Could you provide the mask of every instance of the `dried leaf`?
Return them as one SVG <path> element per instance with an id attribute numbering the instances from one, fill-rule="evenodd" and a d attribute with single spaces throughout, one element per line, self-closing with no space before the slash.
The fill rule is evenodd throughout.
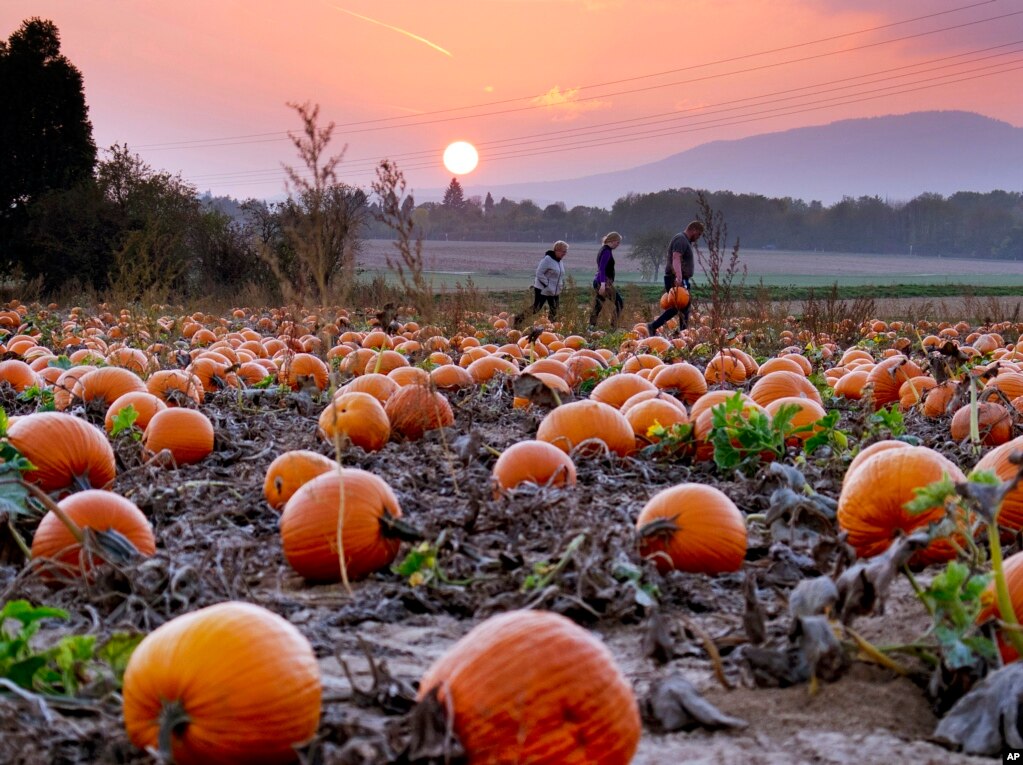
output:
<path id="1" fill-rule="evenodd" d="M 679 674 L 674 674 L 656 682 L 642 702 L 643 715 L 653 729 L 665 732 L 694 729 L 700 727 L 709 729 L 734 728 L 743 728 L 748 726 L 746 721 L 723 713 L 702 697 L 691 683 Z"/>
<path id="2" fill-rule="evenodd" d="M 674 643 L 674 637 L 670 621 L 662 617 L 659 611 L 654 610 L 648 622 L 643 639 L 643 655 L 648 658 L 652 658 L 657 664 L 664 664 L 672 660 L 675 656 Z"/>
<path id="3" fill-rule="evenodd" d="M 838 590 L 833 580 L 827 576 L 822 576 L 801 581 L 792 592 L 789 598 L 789 611 L 793 618 L 823 615 L 827 614 L 837 601 L 839 596 Z"/>
<path id="4" fill-rule="evenodd" d="M 758 598 L 756 580 L 755 576 L 747 572 L 743 585 L 743 591 L 745 606 L 743 618 L 743 626 L 749 641 L 755 645 L 763 643 L 766 638 L 766 631 L 764 610 Z"/>
<path id="5" fill-rule="evenodd" d="M 971 691 L 960 699 L 939 723 L 934 734 L 935 739 L 944 745 L 957 748 L 969 754 L 990 756 L 999 755 L 1006 748 L 1023 749 L 1023 733 L 1020 729 L 1021 703 L 1023 696 L 1023 663 L 1016 662 L 990 674 Z"/>
<path id="6" fill-rule="evenodd" d="M 552 408 L 566 402 L 567 397 L 563 397 L 544 383 L 542 379 L 528 373 L 522 373 L 514 378 L 512 384 L 513 392 L 515 397 L 527 399 L 532 404 L 538 406 Z"/>
<path id="7" fill-rule="evenodd" d="M 838 592 L 838 613 L 843 623 L 848 624 L 855 616 L 882 612 L 885 597 L 892 582 L 899 571 L 917 551 L 926 547 L 930 542 L 930 534 L 924 530 L 905 536 L 898 537 L 884 553 L 851 566 L 836 581 Z"/>
<path id="8" fill-rule="evenodd" d="M 811 675 L 823 680 L 836 680 L 849 664 L 846 655 L 826 616 L 800 616 L 795 619 L 793 625 L 793 633 L 800 651 L 805 659 Z"/>

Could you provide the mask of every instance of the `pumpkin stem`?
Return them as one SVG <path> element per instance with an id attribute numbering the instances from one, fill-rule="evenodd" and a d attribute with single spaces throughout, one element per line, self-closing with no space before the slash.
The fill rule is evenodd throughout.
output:
<path id="1" fill-rule="evenodd" d="M 159 718 L 158 749 L 167 762 L 174 763 L 172 749 L 174 736 L 181 737 L 191 721 L 180 700 L 162 702 Z"/>
<path id="2" fill-rule="evenodd" d="M 423 533 L 410 524 L 395 516 L 385 509 L 379 520 L 381 529 L 381 533 L 385 538 L 396 539 L 412 543 L 418 542 L 424 539 Z"/>
<path id="3" fill-rule="evenodd" d="M 75 475 L 72 480 L 72 487 L 77 491 L 85 491 L 93 488 L 87 474 Z"/>
<path id="4" fill-rule="evenodd" d="M 656 536 L 670 536 L 679 531 L 680 527 L 675 522 L 679 514 L 669 517 L 659 518 L 646 524 L 638 530 L 639 538 L 644 539 Z"/>

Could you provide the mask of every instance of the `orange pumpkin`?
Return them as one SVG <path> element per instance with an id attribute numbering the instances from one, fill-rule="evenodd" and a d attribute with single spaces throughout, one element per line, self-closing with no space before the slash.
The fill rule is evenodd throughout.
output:
<path id="1" fill-rule="evenodd" d="M 338 393 L 360 392 L 372 395 L 383 405 L 390 397 L 396 391 L 401 387 L 398 383 L 386 375 L 375 373 L 369 373 L 355 378 L 339 389 Z"/>
<path id="2" fill-rule="evenodd" d="M 938 505 L 919 514 L 912 514 L 903 506 L 915 498 L 913 490 L 940 480 L 946 474 L 954 481 L 962 481 L 966 478 L 958 467 L 939 453 L 928 448 L 910 446 L 879 451 L 863 461 L 845 481 L 839 499 L 837 517 L 840 528 L 847 532 L 847 540 L 861 558 L 868 558 L 885 551 L 897 534 L 907 534 L 945 518 L 945 509 Z M 915 565 L 925 565 L 952 560 L 956 555 L 954 547 L 946 540 L 936 539 L 925 549 L 917 553 L 911 562 Z"/>
<path id="3" fill-rule="evenodd" d="M 307 579 L 319 581 L 339 581 L 341 577 L 339 546 L 344 552 L 347 577 L 356 580 L 391 564 L 398 552 L 401 540 L 391 532 L 388 521 L 402 516 L 398 501 L 391 489 L 383 480 L 371 473 L 355 468 L 323 473 L 301 486 L 286 503 L 280 521 L 280 531 L 284 553 L 289 565 L 299 574 Z"/>
<path id="4" fill-rule="evenodd" d="M 88 407 L 95 407 L 104 413 L 115 400 L 125 394 L 132 392 L 146 392 L 146 385 L 133 371 L 120 367 L 102 367 L 94 370 L 76 380 L 71 389 L 71 404 L 82 402 Z"/>
<path id="5" fill-rule="evenodd" d="M 945 381 L 926 392 L 922 412 L 924 416 L 933 419 L 941 417 L 948 413 L 959 392 L 959 384 L 954 381 Z"/>
<path id="6" fill-rule="evenodd" d="M 317 357 L 309 353 L 296 353 L 286 356 L 280 371 L 280 382 L 294 390 L 298 390 L 309 387 L 322 391 L 327 388 L 329 381 L 329 371 L 325 363 Z"/>
<path id="7" fill-rule="evenodd" d="M 471 387 L 475 384 L 472 377 L 463 367 L 452 364 L 445 364 L 434 369 L 430 372 L 430 382 L 440 390 L 453 391 Z"/>
<path id="8" fill-rule="evenodd" d="M 583 453 L 588 454 L 599 450 L 595 442 L 603 443 L 608 450 L 624 457 L 636 449 L 634 435 L 630 424 L 617 409 L 607 404 L 592 400 L 580 400 L 557 407 L 549 412 L 541 422 L 535 438 L 550 443 L 569 454 L 586 441 L 594 442 L 583 447 Z"/>
<path id="9" fill-rule="evenodd" d="M 34 370 L 24 361 L 17 359 L 0 360 L 0 384 L 6 383 L 19 393 L 30 387 L 40 385 L 40 379 Z"/>
<path id="10" fill-rule="evenodd" d="M 399 388 L 388 400 L 385 408 L 392 430 L 408 440 L 413 441 L 422 438 L 426 431 L 454 425 L 454 416 L 450 405 L 443 395 L 425 386 L 410 385 Z"/>
<path id="11" fill-rule="evenodd" d="M 36 468 L 24 474 L 25 479 L 36 484 L 45 492 L 59 492 L 104 487 L 114 479 L 116 472 L 115 458 L 111 445 L 102 431 L 81 419 L 61 412 L 40 412 L 17 418 L 8 428 L 8 440 Z"/>
<path id="12" fill-rule="evenodd" d="M 89 528 L 98 532 L 116 531 L 132 543 L 141 555 L 148 557 L 155 553 L 155 537 L 149 521 L 134 503 L 112 492 L 100 490 L 86 490 L 66 497 L 57 504 L 61 510 L 81 529 Z M 53 561 L 63 572 L 73 574 L 88 574 L 93 564 L 91 555 L 84 556 L 82 547 L 65 524 L 53 512 L 48 512 L 40 522 L 32 541 L 32 559 Z M 53 570 L 45 562 L 41 568 L 45 575 Z"/>
<path id="13" fill-rule="evenodd" d="M 308 641 L 292 624 L 270 611 L 251 603 L 225 602 L 179 616 L 148 634 L 131 655 L 124 677 L 123 691 L 125 728 L 131 741 L 136 747 L 156 749 L 165 740 L 174 764 L 197 765 L 208 763 L 248 763 L 263 765 L 291 764 L 296 758 L 295 747 L 312 738 L 318 727 L 321 708 L 321 688 L 319 664 Z"/>
<path id="14" fill-rule="evenodd" d="M 125 393 L 120 396 L 108 407 L 105 417 L 104 426 L 108 434 L 113 430 L 115 417 L 124 409 L 130 405 L 138 413 L 133 425 L 143 432 L 155 414 L 160 411 L 167 408 L 166 404 L 155 396 L 144 390 Z"/>
<path id="15" fill-rule="evenodd" d="M 791 354 L 789 355 L 771 358 L 767 360 L 759 367 L 759 375 L 766 375 L 772 372 L 781 371 L 786 371 L 805 376 L 803 368 L 799 363 L 794 361 Z"/>
<path id="16" fill-rule="evenodd" d="M 911 445 L 904 441 L 892 439 L 886 439 L 869 445 L 857 453 L 850 463 L 843 478 L 843 486 L 862 463 L 878 452 L 896 448 L 906 448 Z"/>
<path id="17" fill-rule="evenodd" d="M 980 471 L 992 471 L 1001 481 L 1010 481 L 1015 477 L 1018 471 L 1018 466 L 1010 462 L 1009 458 L 1015 451 L 1023 451 L 1023 435 L 988 451 L 979 461 L 973 470 Z M 1023 529 L 1023 486 L 1018 486 L 1004 497 L 998 517 L 998 525 L 1013 531 Z"/>
<path id="18" fill-rule="evenodd" d="M 1006 407 L 999 403 L 983 401 L 977 404 L 979 436 L 983 445 L 988 446 L 996 446 L 1006 443 L 1012 436 L 1012 417 Z M 954 413 L 950 425 L 950 433 L 952 440 L 960 442 L 970 437 L 970 421 L 971 409 L 969 405 L 964 405 Z"/>
<path id="19" fill-rule="evenodd" d="M 926 392 L 937 386 L 937 381 L 932 377 L 925 375 L 921 375 L 910 379 L 903 383 L 899 390 L 899 395 L 900 409 L 904 410 L 908 410 L 923 403 Z"/>
<path id="20" fill-rule="evenodd" d="M 397 351 L 385 349 L 377 353 L 368 358 L 363 368 L 363 374 L 378 373 L 387 375 L 392 371 L 409 365 L 406 357 Z"/>
<path id="21" fill-rule="evenodd" d="M 682 404 L 675 399 L 667 396 L 649 398 L 628 408 L 624 415 L 632 428 L 637 440 L 637 446 L 658 442 L 659 437 L 647 434 L 651 427 L 659 425 L 666 428 L 679 424 L 684 424 L 688 422 L 688 417 Z M 653 394 L 657 396 L 662 394 Z"/>
<path id="22" fill-rule="evenodd" d="M 467 371 L 476 384 L 488 382 L 499 374 L 514 377 L 519 374 L 519 369 L 514 363 L 503 357 L 494 355 L 487 355 L 471 362 L 467 367 Z"/>
<path id="23" fill-rule="evenodd" d="M 767 374 L 760 378 L 751 388 L 749 394 L 750 398 L 761 406 L 765 407 L 776 399 L 798 397 L 808 399 L 820 405 L 822 401 L 820 394 L 804 374 L 789 371 L 779 370 Z"/>
<path id="24" fill-rule="evenodd" d="M 664 573 L 673 569 L 688 572 L 714 574 L 737 571 L 742 567 L 747 547 L 747 531 L 743 515 L 731 500 L 720 490 L 703 484 L 681 484 L 661 491 L 649 500 L 641 512 L 637 522 L 641 556 L 653 559 L 659 571 Z"/>
<path id="25" fill-rule="evenodd" d="M 326 456 L 307 450 L 292 450 L 279 455 L 268 467 L 264 482 L 264 495 L 273 509 L 280 510 L 296 491 L 303 485 L 314 478 L 336 468 L 336 463 Z"/>
<path id="26" fill-rule="evenodd" d="M 184 370 L 175 369 L 155 371 L 146 381 L 146 387 L 148 391 L 159 398 L 170 407 L 187 406 L 196 406 L 204 402 L 205 390 L 201 380 L 193 374 Z"/>
<path id="27" fill-rule="evenodd" d="M 880 362 L 868 373 L 867 384 L 872 386 L 872 400 L 875 410 L 899 401 L 899 391 L 903 383 L 911 378 L 920 376 L 924 374 L 917 364 L 901 354 L 897 354 Z"/>
<path id="28" fill-rule="evenodd" d="M 492 478 L 497 488 L 507 490 L 513 489 L 524 483 L 557 486 L 574 486 L 576 482 L 576 471 L 573 461 L 565 452 L 546 442 L 535 440 L 525 440 L 517 443 L 505 450 L 494 464 Z"/>
<path id="29" fill-rule="evenodd" d="M 212 453 L 214 446 L 214 426 L 206 415 L 198 410 L 170 407 L 155 414 L 144 431 L 143 442 L 147 450 L 153 454 L 157 454 L 168 449 L 176 465 L 191 464 L 201 461 Z"/>
<path id="30" fill-rule="evenodd" d="M 725 349 L 712 357 L 708 362 L 704 374 L 707 383 L 716 383 L 729 382 L 735 384 L 743 383 L 747 377 L 747 369 L 741 358 L 729 349 Z"/>
<path id="31" fill-rule="evenodd" d="M 513 611 L 489 618 L 469 632 L 427 670 L 420 683 L 420 699 L 435 691 L 442 706 L 453 710 L 453 728 L 473 765 L 498 765 L 515 762 L 536 765 L 626 765 L 632 760 L 642 731 L 632 688 L 604 644 L 564 616 L 544 611 Z"/>
<path id="32" fill-rule="evenodd" d="M 765 406 L 766 411 L 773 419 L 782 406 L 794 406 L 798 408 L 790 421 L 792 428 L 798 428 L 815 424 L 825 417 L 826 413 L 821 405 L 811 399 L 797 396 L 776 398 Z M 793 434 L 788 440 L 789 445 L 796 445 L 807 440 L 819 431 L 819 427 Z"/>
<path id="33" fill-rule="evenodd" d="M 683 310 L 689 305 L 690 299 L 689 291 L 683 286 L 677 286 L 672 288 L 661 296 L 659 303 L 662 310 L 674 309 L 679 310 Z"/>
<path id="34" fill-rule="evenodd" d="M 657 388 L 663 391 L 673 392 L 682 400 L 691 406 L 697 400 L 708 391 L 707 380 L 697 367 L 687 362 L 677 362 L 679 363 L 668 364 L 658 369 L 652 381 Z"/>
<path id="35" fill-rule="evenodd" d="M 318 424 L 320 436 L 332 443 L 338 438 L 343 442 L 347 441 L 368 452 L 382 449 L 390 439 L 391 425 L 384 407 L 378 400 L 368 393 L 352 392 L 339 395 L 324 409 L 319 418 Z"/>
<path id="36" fill-rule="evenodd" d="M 634 373 L 619 373 L 604 380 L 594 387 L 589 397 L 591 401 L 603 403 L 619 410 L 623 403 L 637 393 L 646 390 L 656 391 L 657 387 L 651 382 L 640 377 Z"/>
<path id="37" fill-rule="evenodd" d="M 426 370 L 420 367 L 410 366 L 406 365 L 392 370 L 386 375 L 393 380 L 400 386 L 404 386 L 412 384 L 425 385 L 429 385 L 430 375 Z"/>
<path id="38" fill-rule="evenodd" d="M 1023 552 L 1017 552 L 1003 560 L 1003 572 L 1013 609 L 1018 622 L 1023 616 Z M 995 584 L 993 576 L 980 596 L 981 602 L 981 609 L 976 619 L 976 624 L 982 624 L 993 618 L 1002 619 L 995 594 Z M 998 632 L 996 638 L 997 644 L 1004 663 L 1008 664 L 1016 661 L 1020 657 L 1011 643 L 1005 638 L 1002 632 Z"/>

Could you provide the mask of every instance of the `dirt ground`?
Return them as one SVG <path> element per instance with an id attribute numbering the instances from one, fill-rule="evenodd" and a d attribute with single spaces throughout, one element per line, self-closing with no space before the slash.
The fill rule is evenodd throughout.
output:
<path id="1" fill-rule="evenodd" d="M 333 450 L 315 435 L 320 405 L 301 395 L 271 393 L 251 401 L 225 392 L 203 406 L 218 431 L 215 453 L 203 463 L 174 470 L 143 466 L 138 444 L 127 440 L 118 444 L 119 474 L 113 489 L 135 502 L 153 521 L 159 546 L 156 557 L 122 571 L 107 570 L 97 581 L 50 589 L 31 576 L 9 549 L 0 560 L 0 602 L 17 597 L 64 608 L 73 615 L 69 625 L 46 628 L 40 639 L 51 640 L 68 630 L 100 635 L 126 630 L 148 631 L 174 616 L 224 600 L 239 599 L 261 604 L 290 620 L 310 640 L 324 670 L 324 704 L 319 736 L 302 753 L 303 763 L 441 762 L 401 754 L 410 744 L 409 699 L 422 672 L 458 638 L 488 615 L 513 608 L 537 607 L 565 614 L 602 636 L 642 700 L 657 680 L 681 673 L 723 712 L 746 721 L 741 729 L 660 733 L 647 724 L 634 763 L 978 763 L 987 761 L 955 754 L 929 741 L 936 722 L 924 689 L 925 675 L 906 679 L 873 664 L 856 662 L 812 696 L 805 681 L 789 687 L 757 687 L 743 655 L 747 641 L 743 582 L 749 576 L 765 618 L 768 644 L 783 645 L 789 628 L 787 597 L 798 580 L 827 572 L 836 554 L 819 547 L 816 561 L 807 544 L 777 545 L 761 525 L 753 525 L 745 572 L 716 578 L 675 572 L 663 577 L 637 555 L 633 535 L 634 521 L 646 500 L 660 489 L 682 481 L 715 482 L 747 513 L 764 513 L 775 486 L 766 474 L 721 481 L 709 467 L 641 459 L 595 458 L 577 460 L 580 485 L 571 490 L 528 488 L 494 499 L 487 484 L 493 458 L 483 445 L 500 450 L 534 434 L 542 413 L 511 410 L 511 391 L 496 385 L 453 400 L 456 426 L 413 444 L 391 443 L 379 453 L 346 452 L 343 463 L 372 471 L 391 483 L 407 519 L 439 544 L 438 562 L 448 580 L 470 583 L 411 586 L 396 573 L 378 573 L 346 594 L 340 585 L 307 584 L 289 569 L 280 550 L 276 515 L 262 499 L 263 476 L 272 459 L 289 449 Z M 64 706 L 6 695 L 0 698 L 0 763 L 137 763 L 154 761 L 127 742 L 116 694 Z M 908 640 L 924 631 L 928 617 L 900 578 L 883 614 L 858 619 L 857 629 L 876 642 Z M 806 466 L 807 477 L 819 493 L 836 499 L 843 466 L 834 460 Z M 581 534 L 582 540 L 552 584 L 538 591 L 523 586 L 535 563 L 555 563 Z M 636 581 L 653 588 L 661 627 L 669 634 L 659 662 L 650 656 L 655 617 Z M 711 639 L 720 652 L 727 690 L 716 677 L 703 638 Z M 911 423 L 916 432 L 936 434 L 921 423 Z M 12 415 L 23 404 L 6 400 Z"/>

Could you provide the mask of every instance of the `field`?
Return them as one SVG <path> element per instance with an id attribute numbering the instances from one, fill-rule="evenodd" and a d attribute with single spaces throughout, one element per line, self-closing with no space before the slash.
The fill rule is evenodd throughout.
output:
<path id="1" fill-rule="evenodd" d="M 872 285 L 931 285 L 964 284 L 979 286 L 1015 286 L 1023 294 L 1023 261 L 999 261 L 918 256 L 903 256 L 769 250 L 740 250 L 741 261 L 748 269 L 747 284 L 755 284 L 762 279 L 765 285 L 828 286 L 836 282 L 841 286 Z M 551 243 L 457 242 L 424 241 L 423 246 L 424 264 L 437 288 L 450 288 L 470 277 L 480 289 L 511 290 L 530 288 L 535 265 Z M 595 272 L 595 261 L 599 246 L 593 243 L 572 243 L 565 261 L 566 269 L 579 285 L 588 285 Z M 393 251 L 393 243 L 383 240 L 368 240 L 358 262 L 370 273 L 386 273 L 386 256 Z M 642 283 L 639 266 L 630 259 L 629 245 L 626 241 L 615 253 L 622 283 Z M 696 280 L 703 280 L 698 266 Z"/>
<path id="2" fill-rule="evenodd" d="M 387 336 L 338 308 L 318 313 L 241 308 L 226 316 L 162 316 L 156 321 L 113 313 L 78 315 L 23 305 L 6 312 L 8 358 L 67 365 L 43 348 L 116 363 L 121 341 L 147 358 L 137 377 L 154 380 L 153 367 L 186 368 L 197 380 L 169 400 L 206 415 L 213 434 L 208 453 L 177 463 L 155 453 L 153 429 L 100 436 L 111 445 L 112 481 L 104 487 L 135 504 L 153 529 L 155 554 L 135 557 L 102 546 L 89 548 L 101 560 L 88 576 L 78 564 L 54 568 L 40 555 L 29 561 L 14 532 L 31 545 L 39 530 L 39 508 L 10 493 L 17 461 L 7 451 L 0 510 L 0 605 L 20 601 L 62 609 L 67 619 L 46 618 L 31 643 L 41 662 L 27 678 L 0 660 L 0 763 L 153 763 L 125 732 L 119 670 L 91 648 L 72 660 L 45 653 L 58 640 L 90 638 L 103 647 L 116 635 L 144 636 L 176 618 L 222 601 L 252 602 L 286 619 L 312 648 L 322 680 L 322 710 L 312 740 L 296 742 L 302 763 L 465 763 L 451 731 L 464 712 L 457 702 L 449 725 L 443 708 L 416 702 L 416 684 L 430 665 L 488 617 L 521 608 L 562 614 L 606 645 L 645 715 L 633 763 L 977 763 L 990 761 L 948 750 L 932 740 L 941 714 L 996 665 L 992 642 L 969 619 L 954 626 L 989 654 L 946 655 L 932 635 L 936 619 L 913 590 L 938 587 L 943 566 L 918 567 L 912 580 L 896 563 L 889 583 L 864 572 L 883 600 L 844 590 L 843 601 L 794 615 L 800 584 L 859 571 L 834 512 L 851 459 L 869 443 L 908 436 L 967 472 L 990 447 L 949 436 L 953 410 L 970 397 L 963 390 L 946 411 L 927 417 L 919 404 L 875 414 L 868 400 L 836 394 L 839 373 L 882 360 L 886 349 L 900 347 L 928 370 L 929 353 L 912 327 L 860 330 L 860 350 L 848 356 L 822 336 L 803 360 L 833 422 L 812 449 L 782 430 L 730 464 L 727 435 L 710 459 L 696 429 L 667 435 L 662 449 L 645 425 L 616 447 L 608 431 L 593 432 L 598 450 L 574 449 L 575 486 L 525 484 L 498 492 L 493 484 L 497 455 L 537 436 L 549 412 L 576 400 L 610 401 L 599 379 L 645 388 L 635 369 L 691 364 L 710 389 L 758 395 L 756 372 L 718 381 L 709 327 L 689 328 L 675 343 L 625 336 L 583 375 L 566 378 L 564 397 L 526 392 L 514 382 L 533 355 L 587 356 L 550 332 L 530 343 L 489 315 L 475 317 L 480 341 L 521 342 L 520 359 L 491 379 L 477 361 L 464 388 L 436 393 L 452 409 L 451 421 L 418 437 L 396 431 L 406 414 L 387 409 L 394 433 L 379 449 L 326 439 L 318 433 L 336 390 L 347 384 L 383 385 L 368 375 L 393 365 L 392 382 L 413 366 L 440 371 L 417 344 L 477 346 L 465 333 L 433 342 L 413 323 Z M 294 450 L 308 450 L 382 478 L 422 541 L 403 542 L 394 560 L 350 584 L 305 578 L 285 553 L 280 514 L 267 504 L 263 481 L 275 459 Z M 734 503 L 745 541 L 738 565 L 721 571 L 660 570 L 642 551 L 636 520 L 652 496 L 681 483 L 715 487 Z M 221 698 L 269 699 L 279 678 L 263 676 L 245 644 L 219 659 L 210 644 L 168 667 L 171 674 L 210 660 L 218 662 L 214 692 Z M 50 437 L 43 447 L 21 437 L 63 385 L 39 381 L 33 394 L 0 381 L 0 403 L 14 420 L 4 441 L 40 462 L 70 439 Z M 725 717 L 670 726 L 675 711 L 654 711 L 657 687 L 681 676 Z M 1003 323 L 969 345 L 967 326 L 958 339 L 977 364 L 1001 358 L 1007 386 L 1021 326 Z M 109 401 L 89 398 L 86 383 L 71 388 L 61 422 L 101 428 Z M 305 355 L 333 361 L 329 378 L 297 377 L 291 371 Z M 196 708 L 170 739 L 181 760 L 181 741 L 214 710 Z M 566 696 L 562 725 L 583 742 L 585 723 Z M 336 567 L 339 510 L 335 501 L 324 544 Z M 540 647 L 519 671 L 570 659 Z M 245 358 L 263 348 L 266 379 L 251 380 Z M 975 579 L 992 567 L 982 546 L 971 552 Z M 528 689 L 500 688 L 511 697 L 547 688 L 542 667 Z M 659 396 L 685 399 L 688 412 L 699 395 L 666 385 Z M 231 735 L 255 737 L 241 717 L 230 721 Z M 610 342 L 600 333 L 580 340 L 592 349 Z M 1010 406 L 1010 436 L 1019 435 L 1019 415 Z M 1018 552 L 1019 539 L 1006 534 L 1005 555 Z M 378 343 L 396 350 L 386 357 L 368 348 Z M 790 325 L 780 341 L 793 340 L 801 327 Z M 503 761 L 518 761 L 510 741 Z"/>

